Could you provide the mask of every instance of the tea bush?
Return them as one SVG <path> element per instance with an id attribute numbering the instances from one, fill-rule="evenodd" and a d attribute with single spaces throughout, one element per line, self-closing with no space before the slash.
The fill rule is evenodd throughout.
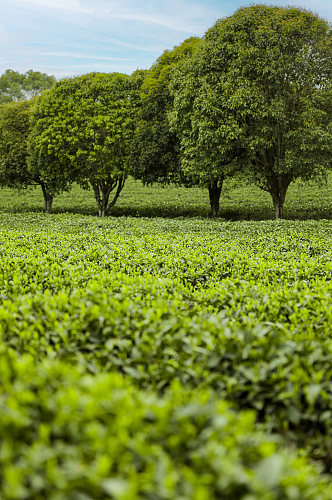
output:
<path id="1" fill-rule="evenodd" d="M 47 359 L 36 366 L 32 357 L 26 355 L 22 357 L 2 347 L 0 357 L 1 392 L 0 434 L 1 438 L 0 465 L 0 486 L 3 500 L 26 499 L 39 500 L 75 499 L 79 500 L 116 499 L 183 499 L 206 500 L 211 499 L 322 500 L 332 499 L 327 480 L 303 457 L 296 457 L 294 453 L 280 449 L 276 438 L 270 437 L 255 428 L 255 415 L 250 411 L 235 413 L 211 391 L 199 389 L 191 392 L 175 379 L 162 397 L 150 391 L 140 391 L 117 374 L 86 375 L 79 367 Z"/>
<path id="2" fill-rule="evenodd" d="M 297 459 L 307 471 L 306 459 L 293 458 L 286 466 L 284 447 L 306 449 L 310 459 L 320 461 L 329 473 L 332 462 L 332 225 L 330 221 L 287 221 L 233 222 L 193 219 L 98 218 L 79 215 L 4 214 L 0 214 L 0 343 L 4 350 L 4 373 L 13 365 L 14 374 L 1 377 L 2 402 L 11 409 L 5 412 L 6 432 L 10 443 L 0 449 L 0 476 L 8 498 L 113 498 L 221 498 L 256 498 L 331 498 L 329 487 L 312 468 L 299 487 L 294 466 Z M 234 432 L 227 454 L 229 463 L 219 476 L 237 478 L 229 490 L 218 490 L 218 467 L 211 462 L 207 452 L 189 465 L 178 449 L 182 462 L 169 455 L 162 437 L 149 441 L 153 425 L 147 430 L 139 415 L 145 404 L 181 406 L 180 397 L 190 406 L 200 400 L 208 416 L 221 405 L 223 414 L 232 415 Z M 114 406 L 112 383 L 116 385 L 126 411 L 114 410 L 120 420 L 128 413 L 128 426 L 143 426 L 134 438 L 151 444 L 136 459 L 148 469 L 133 468 L 133 455 L 128 452 L 126 465 L 121 461 L 115 472 L 95 473 L 92 437 L 85 445 L 84 428 L 99 427 L 95 446 L 105 446 L 102 438 L 114 424 L 108 412 L 102 417 L 102 408 Z M 264 470 L 278 471 L 278 486 L 263 484 L 256 474 L 256 461 L 265 460 L 256 449 L 238 462 L 248 443 L 261 425 L 264 429 L 264 444 L 277 433 L 281 440 Z M 31 426 L 36 415 L 35 426 L 56 426 L 59 433 L 67 433 L 70 418 L 76 413 L 67 447 L 65 437 L 60 438 L 58 455 L 52 454 L 56 437 L 46 444 L 39 440 L 37 428 L 11 432 L 10 428 L 25 422 L 23 398 L 27 404 Z M 84 386 L 85 380 L 106 386 L 101 399 Z M 160 437 L 170 425 L 169 436 L 175 434 L 166 411 Z M 73 387 L 73 399 L 81 409 L 73 413 L 67 388 Z M 250 420 L 242 441 L 240 420 Z M 109 438 L 116 449 L 125 450 L 120 445 L 114 436 Z M 14 497 L 10 490 L 15 482 L 21 485 Z M 69 402 L 67 410 L 59 406 L 58 399 Z M 195 478 L 204 461 L 206 467 L 201 477 Z M 292 477 L 284 483 L 284 472 L 287 468 Z M 108 493 L 101 483 L 110 478 Z M 34 450 L 35 442 L 37 458 L 24 454 Z M 25 478 L 36 476 L 36 487 Z M 211 439 L 216 447 L 220 445 L 218 437 Z M 244 478 L 245 487 L 239 486 L 238 478 Z M 237 413 L 232 413 L 226 404 L 231 404 Z M 60 415 L 68 410 L 67 421 Z M 127 436 L 129 427 L 124 427 L 123 436 Z M 151 469 L 158 463 L 158 473 Z M 108 455 L 105 447 L 100 455 Z"/>
<path id="3" fill-rule="evenodd" d="M 73 292 L 70 297 L 64 293 L 28 296 L 14 304 L 10 303 L 1 319 L 1 331 L 3 341 L 20 353 L 30 352 L 37 360 L 49 355 L 73 363 L 79 361 L 89 372 L 116 371 L 128 376 L 140 388 L 153 388 L 160 392 L 176 378 L 189 387 L 212 387 L 223 397 L 237 404 L 239 408 L 255 408 L 261 420 L 268 422 L 271 428 L 283 434 L 300 446 L 310 446 L 314 457 L 324 459 L 327 465 L 331 464 L 332 416 L 332 343 L 330 339 L 296 341 L 284 333 L 277 332 L 268 326 L 245 330 L 232 326 L 221 314 L 199 315 L 183 311 L 180 318 L 173 304 L 171 308 L 161 300 L 153 300 L 153 307 L 130 301 L 127 295 L 119 292 L 112 296 L 95 288 L 79 294 Z"/>

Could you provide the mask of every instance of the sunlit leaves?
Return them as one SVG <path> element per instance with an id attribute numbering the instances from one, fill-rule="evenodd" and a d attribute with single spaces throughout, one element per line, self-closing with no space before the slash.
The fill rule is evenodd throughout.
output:
<path id="1" fill-rule="evenodd" d="M 39 172 L 52 184 L 55 193 L 68 188 L 74 180 L 85 186 L 90 183 L 94 190 L 100 215 L 105 215 L 110 206 L 109 201 L 110 192 L 117 187 L 116 198 L 122 188 L 127 175 L 130 144 L 134 128 L 133 122 L 138 104 L 138 96 L 139 78 L 117 73 L 108 74 L 92 73 L 85 76 L 59 81 L 51 91 L 42 96 L 35 114 L 32 135 L 30 142 L 30 160 L 31 170 Z"/>
<path id="2" fill-rule="evenodd" d="M 209 220 L 111 218 L 103 221 L 81 215 L 46 218 L 38 213 L 24 216 L 3 215 L 1 246 L 2 272 L 0 276 L 1 301 L 0 330 L 2 341 L 21 353 L 30 353 L 35 360 L 50 356 L 82 365 L 88 372 L 116 371 L 131 379 L 138 388 L 152 388 L 162 392 L 176 378 L 188 387 L 208 387 L 241 408 L 252 408 L 258 411 L 260 419 L 298 445 L 308 447 L 313 458 L 323 459 L 328 467 L 329 459 L 328 443 L 332 434 L 330 423 L 332 410 L 330 325 L 332 320 L 331 297 L 332 258 L 330 222 L 216 222 Z"/>
<path id="3" fill-rule="evenodd" d="M 172 127 L 180 137 L 183 156 L 182 165 L 185 171 L 202 178 L 219 174 L 224 176 L 233 173 L 231 167 L 235 162 L 239 170 L 244 171 L 272 196 L 277 218 L 282 216 L 285 197 L 289 184 L 299 177 L 310 178 L 322 174 L 330 166 L 331 134 L 331 76 L 332 52 L 331 31 L 328 23 L 308 11 L 301 9 L 257 5 L 240 9 L 231 16 L 221 19 L 205 33 L 204 41 L 193 57 L 174 72 L 172 83 L 174 106 L 169 118 Z"/>

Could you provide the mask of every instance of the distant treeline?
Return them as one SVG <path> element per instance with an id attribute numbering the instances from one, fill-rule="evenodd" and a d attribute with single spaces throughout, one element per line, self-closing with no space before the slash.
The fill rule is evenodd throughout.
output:
<path id="1" fill-rule="evenodd" d="M 331 25 L 317 15 L 300 8 L 256 5 L 239 9 L 231 16 L 219 20 L 201 38 L 193 37 L 161 55 L 149 70 L 137 70 L 131 75 L 116 73 L 92 73 L 55 82 L 55 78 L 32 70 L 23 75 L 8 69 L 0 80 L 0 185 L 18 188 L 39 184 L 43 190 L 46 213 L 51 211 L 53 198 L 76 182 L 83 187 L 93 189 L 100 217 L 107 215 L 116 202 L 129 174 L 146 183 L 174 183 L 187 186 L 199 185 L 208 188 L 212 215 L 217 216 L 223 181 L 230 177 L 239 177 L 255 184 L 272 195 L 276 219 L 283 216 L 283 208 L 288 187 L 296 179 L 324 178 L 331 167 L 332 53 Z"/>

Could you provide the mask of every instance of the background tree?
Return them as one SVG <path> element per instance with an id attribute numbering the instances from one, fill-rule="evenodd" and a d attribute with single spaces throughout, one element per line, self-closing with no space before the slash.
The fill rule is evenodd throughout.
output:
<path id="1" fill-rule="evenodd" d="M 140 94 L 142 105 L 137 118 L 137 122 L 131 157 L 131 173 L 146 184 L 150 184 L 154 182 L 165 183 L 173 182 L 178 183 L 188 183 L 179 168 L 179 141 L 175 133 L 170 130 L 167 115 L 172 106 L 173 100 L 169 90 L 169 85 L 173 71 L 180 61 L 189 57 L 196 49 L 200 42 L 199 38 L 193 37 L 185 40 L 182 44 L 164 52 L 157 60 L 149 70 L 145 72 L 145 77 L 141 87 Z"/>
<path id="2" fill-rule="evenodd" d="M 52 208 L 48 205 L 49 195 L 49 187 L 38 174 L 34 174 L 29 170 L 27 162 L 28 158 L 28 150 L 27 148 L 29 135 L 31 131 L 31 117 L 35 103 L 34 99 L 29 101 L 13 102 L 0 105 L 0 185 L 19 189 L 23 189 L 33 185 L 40 185 L 43 191 L 44 199 L 44 209 L 48 212 Z"/>
<path id="3" fill-rule="evenodd" d="M 194 75 L 198 81 L 193 83 L 190 78 L 177 75 L 174 82 L 175 102 L 172 118 L 174 125 L 180 124 L 184 154 L 184 163 L 190 168 L 199 168 L 199 161 L 204 171 L 208 171 L 217 160 L 219 147 L 221 156 L 228 155 L 232 142 L 244 152 L 248 175 L 272 196 L 276 218 L 282 217 L 285 198 L 289 184 L 297 178 L 308 179 L 323 173 L 331 164 L 331 29 L 328 23 L 311 12 L 296 8 L 269 7 L 261 5 L 238 9 L 234 15 L 218 21 L 205 35 L 205 43 L 191 62 L 191 68 L 186 75 Z M 208 155 L 214 160 L 209 162 Z"/>
<path id="4" fill-rule="evenodd" d="M 127 178 L 129 150 L 134 130 L 134 118 L 138 104 L 138 89 L 141 83 L 139 76 L 132 77 L 118 73 L 107 74 L 91 73 L 83 76 L 60 81 L 40 99 L 40 104 L 36 113 L 30 145 L 31 158 L 30 163 L 31 169 L 54 184 L 58 190 L 68 189 L 72 182 L 77 181 L 83 188 L 92 187 L 100 216 L 105 216 L 117 200 Z M 109 202 L 110 194 L 114 191 L 113 199 Z"/>
<path id="5" fill-rule="evenodd" d="M 29 99 L 40 93 L 42 91 L 51 88 L 55 81 L 55 77 L 36 71 L 30 70 L 23 74 L 9 69 L 7 69 L 4 74 L 0 76 L 0 103 L 22 100 L 23 99 Z"/>
<path id="6" fill-rule="evenodd" d="M 2 186 L 21 188 L 31 184 L 32 180 L 27 167 L 27 142 L 30 131 L 30 119 L 32 102 L 28 101 L 23 102 L 14 102 L 0 105 L 0 182 Z"/>
<path id="7" fill-rule="evenodd" d="M 205 39 L 193 56 L 179 65 L 173 73 L 169 89 L 173 97 L 173 106 L 168 115 L 168 119 L 171 129 L 179 137 L 181 148 L 181 170 L 186 177 L 191 179 L 194 183 L 208 188 L 212 216 L 219 216 L 220 198 L 223 182 L 227 176 L 231 176 L 238 170 L 243 154 L 239 141 L 242 131 L 237 122 L 230 116 L 226 117 L 223 107 L 223 101 L 219 98 L 216 78 L 213 74 L 213 67 L 208 63 L 207 58 L 212 55 Z"/>

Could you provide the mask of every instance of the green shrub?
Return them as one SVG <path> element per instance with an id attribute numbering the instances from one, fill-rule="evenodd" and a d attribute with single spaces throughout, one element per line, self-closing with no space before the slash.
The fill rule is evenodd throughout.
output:
<path id="1" fill-rule="evenodd" d="M 119 375 L 109 374 L 85 375 L 83 369 L 47 359 L 36 366 L 31 356 L 21 357 L 1 346 L 0 375 L 2 383 L 0 398 L 1 409 L 0 418 L 0 486 L 2 500 L 52 500 L 143 499 L 164 500 L 176 498 L 186 500 L 238 499 L 281 500 L 327 500 L 332 499 L 327 480 L 303 457 L 296 457 L 294 453 L 280 450 L 277 441 L 256 429 L 254 413 L 250 411 L 235 413 L 210 390 L 188 390 L 178 381 L 174 381 L 162 397 L 150 391 L 139 391 Z"/>
<path id="2" fill-rule="evenodd" d="M 284 333 L 277 332 L 268 326 L 247 330 L 229 326 L 222 315 L 192 316 L 190 311 L 179 316 L 162 301 L 154 301 L 154 307 L 145 307 L 128 299 L 128 295 L 119 293 L 111 295 L 96 288 L 83 293 L 72 293 L 70 297 L 66 294 L 25 296 L 22 300 L 7 306 L 6 314 L 2 313 L 0 332 L 4 341 L 18 352 L 32 354 L 35 359 L 42 359 L 49 354 L 72 363 L 80 362 L 89 372 L 115 371 L 127 376 L 140 388 L 153 388 L 161 392 L 176 379 L 193 388 L 201 386 L 214 389 L 223 397 L 237 404 L 238 408 L 252 408 L 257 410 L 260 420 L 267 422 L 272 429 L 281 433 L 299 446 L 310 446 L 312 457 L 325 460 L 327 468 L 332 462 L 332 341 L 328 339 L 295 341 Z"/>
<path id="3" fill-rule="evenodd" d="M 36 364 L 48 358 L 55 358 L 71 365 L 80 365 L 85 373 L 115 372 L 124 375 L 139 390 L 153 390 L 162 395 L 176 379 L 191 390 L 211 390 L 240 409 L 254 409 L 267 430 L 280 433 L 287 441 L 310 450 L 310 458 L 324 460 L 326 470 L 331 470 L 332 460 L 332 388 L 331 328 L 332 314 L 332 234 L 330 221 L 240 223 L 200 220 L 99 219 L 68 215 L 47 217 L 39 214 L 13 215 L 1 214 L 0 219 L 0 249 L 2 265 L 0 271 L 0 340 L 20 354 L 30 353 Z"/>

